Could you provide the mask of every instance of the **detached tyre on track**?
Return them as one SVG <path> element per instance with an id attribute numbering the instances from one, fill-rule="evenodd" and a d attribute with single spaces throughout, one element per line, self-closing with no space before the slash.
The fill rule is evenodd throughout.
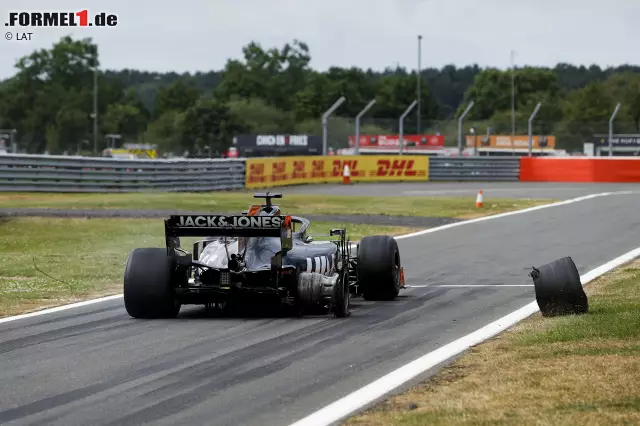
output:
<path id="1" fill-rule="evenodd" d="M 129 255 L 125 269 L 124 282 L 124 303 L 128 314 L 135 318 L 153 319 L 160 318 L 175 318 L 178 314 L 181 307 L 173 292 L 172 279 L 174 266 L 173 259 L 167 255 L 166 248 L 137 248 Z"/>
<path id="2" fill-rule="evenodd" d="M 363 287 L 362 294 L 364 299 L 369 300 L 394 300 L 398 295 L 401 288 L 400 270 L 401 266 L 399 249 L 396 241 L 393 237 L 387 236 L 367 236 L 362 239 L 359 244 L 357 260 L 358 281 Z"/>

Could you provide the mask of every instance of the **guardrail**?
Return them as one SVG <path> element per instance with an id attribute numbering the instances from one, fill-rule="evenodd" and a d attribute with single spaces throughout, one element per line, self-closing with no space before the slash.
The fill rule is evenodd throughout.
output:
<path id="1" fill-rule="evenodd" d="M 126 160 L 106 158 L 9 154 L 0 156 L 0 191 L 49 192 L 132 192 L 153 190 L 160 191 L 211 191 L 240 189 L 244 188 L 245 174 L 245 160 L 241 159 L 140 160 Z"/>
<path id="2" fill-rule="evenodd" d="M 520 179 L 520 157 L 496 157 L 492 158 L 484 157 L 433 157 L 429 159 L 429 180 L 434 181 L 517 181 Z"/>
<path id="3" fill-rule="evenodd" d="M 253 159 L 204 159 L 152 160 L 148 159 L 130 160 L 106 158 L 9 154 L 0 156 L 0 192 L 12 191 L 37 192 L 134 192 L 151 190 L 168 192 L 189 191 L 217 191 L 323 182 L 341 182 L 344 165 L 348 164 L 351 170 L 351 180 L 355 182 L 428 181 L 511 181 L 640 182 L 640 158 L 536 158 L 502 157 L 419 157 L 390 155 L 386 156 L 339 156 L 285 157 Z"/>

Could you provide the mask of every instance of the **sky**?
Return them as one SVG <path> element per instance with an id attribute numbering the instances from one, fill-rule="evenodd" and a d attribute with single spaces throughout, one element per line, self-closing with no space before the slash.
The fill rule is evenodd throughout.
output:
<path id="1" fill-rule="evenodd" d="M 241 59 L 243 46 L 254 40 L 266 48 L 279 47 L 298 38 L 309 45 L 312 69 L 325 70 L 331 66 L 371 68 L 378 70 L 399 65 L 414 70 L 418 65 L 418 34 L 422 35 L 422 68 L 453 64 L 460 66 L 473 64 L 503 68 L 509 67 L 511 50 L 515 51 L 515 65 L 553 66 L 560 62 L 584 65 L 616 66 L 622 64 L 640 64 L 640 0 L 538 0 L 526 2 L 522 0 L 179 0 L 112 0 L 99 2 L 95 0 L 0 0 L 0 22 L 8 23 L 10 12 L 74 12 L 88 8 L 90 17 L 101 11 L 117 15 L 118 25 L 110 28 L 82 28 L 4 27 L 5 39 L 0 39 L 0 80 L 15 74 L 15 61 L 37 49 L 49 48 L 65 34 L 77 38 L 91 37 L 99 46 L 101 69 L 126 68 L 161 72 L 209 71 L 222 69 L 228 59 Z M 20 40 L 22 33 L 32 32 L 31 40 Z M 6 32 L 11 33 L 12 40 L 6 40 Z"/>

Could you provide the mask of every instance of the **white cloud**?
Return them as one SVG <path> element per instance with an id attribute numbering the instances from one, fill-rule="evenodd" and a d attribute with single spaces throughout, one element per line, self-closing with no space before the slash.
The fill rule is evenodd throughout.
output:
<path id="1" fill-rule="evenodd" d="M 509 66 L 509 49 L 517 50 L 517 63 L 552 66 L 558 62 L 607 66 L 625 63 L 640 63 L 640 51 L 636 48 L 640 35 L 640 3 L 636 0 L 611 0 L 607 2 L 572 0 L 539 0 L 531 2 L 499 0 L 184 0 L 179 2 L 163 0 L 112 0 L 100 3 L 80 0 L 56 0 L 54 10 L 50 0 L 3 0 L 0 6 L 0 21 L 7 21 L 9 11 L 73 11 L 88 8 L 91 13 L 104 10 L 119 15 L 119 25 L 115 28 L 66 30 L 39 28 L 19 30 L 33 32 L 33 41 L 1 41 L 0 79 L 14 73 L 14 61 L 38 48 L 48 48 L 63 35 L 71 34 L 75 37 L 91 36 L 99 43 L 102 66 L 112 69 L 130 68 L 163 71 L 188 71 L 221 69 L 227 59 L 240 57 L 242 47 L 254 39 L 265 47 L 280 46 L 297 38 L 309 44 L 314 68 L 325 69 L 333 65 L 380 69 L 397 64 L 413 68 L 417 65 L 417 34 L 423 34 L 423 66 L 463 65 L 475 63 L 501 67 Z"/>

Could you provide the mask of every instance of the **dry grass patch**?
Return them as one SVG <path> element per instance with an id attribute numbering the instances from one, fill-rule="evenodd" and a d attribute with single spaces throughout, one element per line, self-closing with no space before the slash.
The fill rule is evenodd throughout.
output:
<path id="1" fill-rule="evenodd" d="M 473 348 L 456 362 L 444 369 L 432 379 L 406 393 L 391 398 L 363 414 L 347 420 L 346 425 L 612 425 L 640 424 L 640 262 L 634 262 L 586 285 L 591 312 L 587 315 L 544 319 L 539 313 L 486 343 Z"/>

